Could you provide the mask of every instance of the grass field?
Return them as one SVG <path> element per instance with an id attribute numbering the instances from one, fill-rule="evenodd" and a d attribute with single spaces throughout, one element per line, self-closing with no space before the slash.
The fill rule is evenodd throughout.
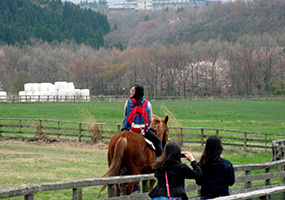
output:
<path id="1" fill-rule="evenodd" d="M 35 142 L 30 142 L 7 140 L 0 140 L 0 189 L 18 186 L 31 183 L 45 183 L 63 181 L 67 181 L 101 177 L 107 168 L 107 147 L 103 144 L 96 145 L 74 142 L 60 142 L 51 144 L 47 144 L 39 141 Z M 237 149 L 226 150 L 222 154 L 224 158 L 231 160 L 233 164 L 259 163 L 268 162 L 271 158 L 271 154 L 260 152 L 255 152 L 247 153 Z M 62 199 L 71 199 L 72 195 L 72 190 L 59 190 L 61 191 L 43 192 L 36 193 L 35 199 L 39 200 Z M 101 187 L 97 187 L 88 187 L 83 189 L 83 200 L 95 200 Z M 194 157 L 198 160 L 203 150 L 201 149 L 192 149 Z M 97 198 L 107 198 L 107 194 L 106 190 Z M 17 197 L 8 199 L 18 200 L 22 200 L 24 197 Z M 187 162 L 184 158 L 183 162 Z M 192 179 L 190 182 L 193 183 Z"/>
<path id="2" fill-rule="evenodd" d="M 59 142 L 51 144 L 47 144 L 42 142 L 29 142 L 6 140 L 2 138 L 0 142 L 0 188 L 14 187 L 30 183 L 41 183 L 82 179 L 99 177 L 103 174 L 107 167 L 107 148 L 104 144 L 98 145 L 93 145 L 84 143 L 70 142 Z M 172 101 L 151 101 L 154 113 L 162 117 L 165 113 L 161 106 L 165 106 L 175 117 L 180 125 L 186 127 L 203 127 L 247 131 L 277 133 L 285 133 L 285 100 L 236 100 L 224 101 L 220 100 L 202 101 L 186 101 L 174 100 Z M 0 118 L 37 118 L 52 119 L 70 121 L 84 121 L 80 112 L 87 110 L 99 122 L 121 123 L 123 119 L 123 108 L 124 102 L 89 102 L 81 103 L 0 103 Z M 262 163 L 271 161 L 272 156 L 270 152 L 258 151 L 244 152 L 236 147 L 232 149 L 225 149 L 222 156 L 227 159 L 231 160 L 233 164 L 239 164 Z M 56 192 L 42 192 L 36 195 L 34 199 L 70 199 L 72 195 L 72 191 L 58 191 Z M 100 187 L 92 187 L 83 189 L 83 199 L 95 199 Z M 203 150 L 202 148 L 194 147 L 189 149 L 194 153 L 195 158 L 198 160 Z M 106 198 L 106 190 L 99 198 Z M 23 199 L 23 197 L 18 197 L 13 199 Z"/>
<path id="3" fill-rule="evenodd" d="M 180 125 L 184 127 L 196 127 L 215 128 L 235 130 L 259 132 L 278 133 L 285 133 L 285 100 L 275 100 L 225 100 L 193 101 L 180 100 L 166 101 L 151 101 L 153 109 L 153 113 L 163 117 L 165 114 L 161 108 L 161 106 L 165 106 L 175 117 Z M 73 102 L 69 103 L 65 102 L 59 103 L 42 103 L 38 102 L 30 103 L 22 102 L 24 103 L 0 103 L 0 118 L 37 118 L 52 119 L 70 121 L 85 121 L 79 113 L 83 110 L 88 110 L 97 121 L 100 122 L 121 123 L 123 119 L 123 108 L 124 102 Z M 172 121 L 170 117 L 170 126 Z"/>

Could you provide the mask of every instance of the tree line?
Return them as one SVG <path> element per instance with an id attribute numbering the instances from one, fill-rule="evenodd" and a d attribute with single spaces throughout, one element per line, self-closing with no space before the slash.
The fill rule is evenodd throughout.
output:
<path id="1" fill-rule="evenodd" d="M 118 48 L 101 48 L 97 50 L 87 45 L 69 41 L 56 42 L 50 43 L 35 39 L 31 39 L 30 45 L 21 46 L 17 45 L 1 45 L 0 50 L 0 80 L 3 89 L 11 94 L 16 94 L 23 89 L 24 83 L 37 82 L 73 81 L 76 88 L 89 88 L 92 95 L 118 95 L 127 94 L 131 85 L 137 82 L 145 87 L 147 95 L 154 98 L 161 96 L 179 96 L 187 98 L 197 96 L 261 95 L 284 94 L 284 47 L 285 43 L 284 18 L 279 12 L 284 8 L 284 1 L 276 0 L 260 0 L 252 2 L 239 1 L 228 4 L 218 4 L 211 7 L 201 7 L 192 12 L 186 9 L 178 11 L 173 10 L 152 12 L 145 11 L 139 12 L 132 12 L 132 18 L 128 12 L 112 12 L 108 14 L 108 19 L 113 27 L 112 31 L 104 37 L 109 44 L 119 43 Z M 235 37 L 231 36 L 227 39 L 221 36 L 225 34 L 232 35 L 235 31 L 217 31 L 218 36 L 211 38 L 203 38 L 206 30 L 213 31 L 217 28 L 217 21 L 223 22 L 241 19 L 229 17 L 235 12 L 235 16 L 240 16 L 246 12 L 240 8 L 241 4 L 251 9 L 248 21 L 253 18 L 250 23 L 255 29 L 239 31 Z M 200 24 L 198 28 L 205 31 L 200 32 L 202 39 L 197 37 L 199 32 L 189 34 L 189 40 L 182 42 L 182 34 L 177 34 L 171 43 L 166 39 L 169 35 L 174 34 L 173 30 L 180 31 L 190 27 L 178 28 L 182 19 L 186 25 L 194 22 L 205 23 L 206 18 L 214 23 L 207 22 L 209 27 L 205 28 Z M 264 17 L 258 20 L 256 16 L 260 9 L 271 19 Z M 224 21 L 218 18 L 214 10 L 224 17 Z M 133 31 L 136 26 L 140 32 L 136 35 Z M 264 23 L 263 31 L 258 27 Z M 181 18 L 182 14 L 189 17 L 187 23 L 187 17 Z M 244 24 L 238 26 L 243 29 Z M 114 13 L 119 14 L 114 18 Z M 161 24 L 157 22 L 161 19 Z M 172 25 L 178 29 L 173 29 Z M 126 20 L 126 16 L 130 17 Z"/>
<path id="2" fill-rule="evenodd" d="M 98 49 L 99 48 L 104 45 L 104 35 L 110 31 L 110 26 L 106 16 L 88 9 L 82 9 L 77 5 L 67 2 L 63 2 L 60 0 L 38 0 L 34 1 L 28 0 L 0 0 L 0 44 L 7 44 L 11 45 L 20 44 L 20 45 L 31 44 L 29 39 L 34 38 L 49 42 L 57 41 L 61 42 L 65 40 L 73 40 L 79 44 L 84 43 Z"/>
<path id="3" fill-rule="evenodd" d="M 33 41 L 33 47 L 20 48 L 15 46 L 4 45 L 0 54 L 0 78 L 3 89 L 15 94 L 23 89 L 24 82 L 42 82 L 71 81 L 75 83 L 76 88 L 89 88 L 92 95 L 121 95 L 127 93 L 131 84 L 138 83 L 144 85 L 149 96 L 153 97 L 164 96 L 179 96 L 183 97 L 204 96 L 254 95 L 261 95 L 282 94 L 284 90 L 284 48 L 277 42 L 285 39 L 285 33 L 277 37 L 267 34 L 258 37 L 254 36 L 243 36 L 235 44 L 217 39 L 206 42 L 199 41 L 193 44 L 173 45 L 163 45 L 157 42 L 147 49 L 137 48 L 128 48 L 122 51 L 115 49 L 105 49 L 95 50 L 89 46 L 65 42 L 55 45 L 39 41 Z"/>

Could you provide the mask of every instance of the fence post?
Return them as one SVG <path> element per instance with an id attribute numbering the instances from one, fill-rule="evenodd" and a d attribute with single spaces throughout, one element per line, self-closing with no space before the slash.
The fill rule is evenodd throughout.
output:
<path id="1" fill-rule="evenodd" d="M 180 128 L 180 135 L 179 139 L 180 137 L 180 143 L 182 147 L 183 145 L 183 128 Z"/>
<path id="2" fill-rule="evenodd" d="M 219 136 L 219 130 L 217 128 L 216 132 L 216 135 Z"/>
<path id="3" fill-rule="evenodd" d="M 281 168 L 281 172 L 282 170 L 285 171 L 285 165 L 282 165 Z M 283 199 L 285 199 L 285 192 L 283 192 Z M 283 177 L 283 185 L 285 182 L 285 177 Z"/>
<path id="4" fill-rule="evenodd" d="M 268 199 L 266 195 L 265 196 L 261 196 L 260 195 L 259 200 L 267 200 Z"/>
<path id="5" fill-rule="evenodd" d="M 24 200 L 34 200 L 34 194 L 29 194 L 24 196 Z"/>
<path id="6" fill-rule="evenodd" d="M 60 127 L 60 122 L 58 120 L 57 133 L 57 138 L 59 138 L 59 133 L 60 129 L 59 125 Z"/>
<path id="7" fill-rule="evenodd" d="M 82 200 L 82 189 L 74 188 L 73 189 L 73 195 L 72 200 Z"/>
<path id="8" fill-rule="evenodd" d="M 266 179 L 265 181 L 265 185 L 270 185 L 270 179 Z M 265 173 L 269 173 L 270 172 L 270 168 L 268 167 L 269 168 L 265 168 Z"/>
<path id="9" fill-rule="evenodd" d="M 251 181 L 247 181 L 246 183 L 245 181 L 245 188 L 251 188 L 252 182 Z M 250 175 L 250 170 L 246 170 L 245 173 L 245 175 Z"/>
<path id="10" fill-rule="evenodd" d="M 244 151 L 246 151 L 247 145 L 247 132 L 244 132 Z"/>
<path id="11" fill-rule="evenodd" d="M 119 133 L 120 131 L 120 125 L 117 125 L 117 129 Z"/>
<path id="12" fill-rule="evenodd" d="M 204 146 L 204 130 L 205 129 L 201 128 L 201 146 Z"/>
<path id="13" fill-rule="evenodd" d="M 285 171 L 285 165 L 282 165 L 281 167 L 281 171 Z M 283 183 L 285 183 L 285 177 L 283 177 Z M 285 191 L 284 194 L 285 196 Z"/>
<path id="14" fill-rule="evenodd" d="M 0 137 L 2 137 L 1 132 L 2 132 L 1 129 L 2 125 L 1 124 L 1 119 L 0 122 Z"/>
<path id="15" fill-rule="evenodd" d="M 19 120 L 19 133 L 21 133 L 21 120 Z"/>
<path id="16" fill-rule="evenodd" d="M 78 140 L 79 138 L 79 142 L 81 142 L 81 137 L 82 137 L 81 133 L 82 127 L 82 123 L 79 123 L 79 133 L 78 138 L 79 136 Z"/>
<path id="17" fill-rule="evenodd" d="M 100 127 L 100 133 L 102 139 L 103 128 L 103 124 L 101 124 Z"/>
<path id="18" fill-rule="evenodd" d="M 39 139 L 43 138 L 42 137 L 42 130 L 41 129 L 42 125 L 42 121 L 43 120 L 39 119 L 39 134 L 38 132 L 39 136 Z"/>
<path id="19" fill-rule="evenodd" d="M 265 152 L 267 152 L 267 133 L 265 133 Z"/>
<path id="20" fill-rule="evenodd" d="M 111 184 L 109 185 L 108 186 L 108 198 L 113 197 L 117 196 L 116 195 L 116 184 Z"/>
<path id="21" fill-rule="evenodd" d="M 201 197 L 201 186 L 198 186 L 197 193 L 198 198 L 200 195 Z"/>
<path id="22" fill-rule="evenodd" d="M 265 133 L 265 153 L 267 149 L 267 133 Z"/>

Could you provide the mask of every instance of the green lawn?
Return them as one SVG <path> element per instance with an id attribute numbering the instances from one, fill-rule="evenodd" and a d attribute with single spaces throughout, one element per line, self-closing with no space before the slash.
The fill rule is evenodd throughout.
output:
<path id="1" fill-rule="evenodd" d="M 165 115 L 161 107 L 163 105 L 174 115 L 180 125 L 184 127 L 199 127 L 214 128 L 234 130 L 259 132 L 278 133 L 285 133 L 285 100 L 267 100 L 206 100 L 197 101 L 177 100 L 162 101 L 164 100 L 155 100 L 151 101 L 153 109 L 153 113 L 162 117 Z M 21 103 L 0 103 L 0 118 L 37 118 L 52 119 L 70 121 L 84 121 L 80 112 L 88 110 L 98 122 L 121 123 L 123 119 L 123 108 L 124 102 L 76 102 L 46 103 L 36 102 L 32 103 L 25 102 Z M 170 117 L 170 126 L 172 120 Z"/>

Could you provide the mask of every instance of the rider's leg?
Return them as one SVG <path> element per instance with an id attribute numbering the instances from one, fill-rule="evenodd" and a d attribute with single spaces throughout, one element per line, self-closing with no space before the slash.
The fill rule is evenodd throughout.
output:
<path id="1" fill-rule="evenodd" d="M 156 156 L 159 157 L 161 156 L 163 152 L 162 147 L 162 143 L 160 139 L 150 130 L 148 130 L 145 134 L 145 138 L 149 139 L 154 145 L 156 149 L 155 152 L 156 152 Z"/>

